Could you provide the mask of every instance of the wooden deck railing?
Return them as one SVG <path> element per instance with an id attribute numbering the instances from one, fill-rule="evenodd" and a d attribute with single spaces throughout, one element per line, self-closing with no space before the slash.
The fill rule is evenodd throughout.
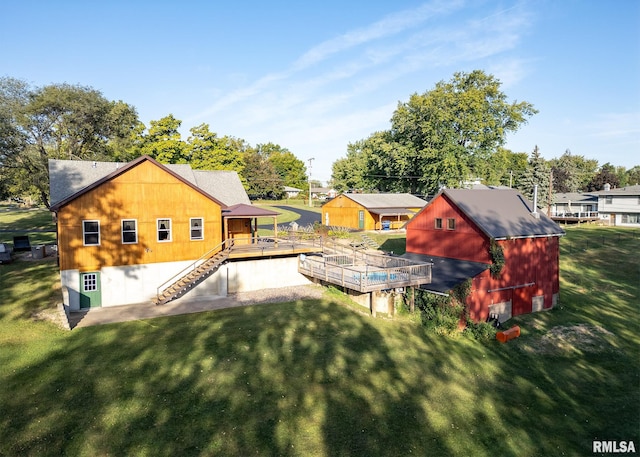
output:
<path id="1" fill-rule="evenodd" d="M 305 275 L 361 292 L 368 292 L 378 290 L 384 290 L 430 283 L 431 281 L 432 263 L 418 263 L 405 259 L 391 256 L 375 255 L 358 252 L 353 255 L 342 254 L 319 256 L 299 256 L 298 265 L 299 272 Z"/>

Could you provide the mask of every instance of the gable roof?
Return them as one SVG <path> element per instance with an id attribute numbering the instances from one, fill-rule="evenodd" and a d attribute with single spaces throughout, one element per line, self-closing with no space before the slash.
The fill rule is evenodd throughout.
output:
<path id="1" fill-rule="evenodd" d="M 347 194 L 341 194 L 368 209 L 383 209 L 388 210 L 400 208 L 421 208 L 427 204 L 427 202 L 409 193 L 389 193 L 367 194 L 345 193 Z"/>
<path id="2" fill-rule="evenodd" d="M 599 196 L 617 195 L 622 196 L 640 196 L 640 185 L 633 185 L 619 188 L 615 188 L 608 190 L 602 190 L 594 192 L 593 193 Z"/>
<path id="3" fill-rule="evenodd" d="M 61 206 L 72 199 L 110 179 L 115 177 L 143 161 L 147 160 L 164 169 L 170 174 L 201 193 L 225 206 L 242 203 L 249 204 L 249 199 L 237 173 L 233 171 L 214 171 L 194 170 L 187 164 L 161 164 L 148 156 L 142 156 L 130 163 L 63 160 L 49 160 L 50 183 L 50 205 L 53 209 Z"/>
<path id="4" fill-rule="evenodd" d="M 563 203 L 573 203 L 590 202 L 597 203 L 597 195 L 592 193 L 585 193 L 570 192 L 566 193 L 558 193 L 554 195 L 554 203 L 558 204 Z"/>
<path id="5" fill-rule="evenodd" d="M 542 236 L 561 236 L 565 234 L 564 230 L 546 215 L 540 212 L 532 213 L 533 204 L 514 189 L 444 189 L 421 212 L 429 208 L 437 198 L 446 198 L 468 217 L 491 239 L 520 238 Z M 420 216 L 416 215 L 407 225 L 408 226 Z"/>
<path id="6" fill-rule="evenodd" d="M 274 217 L 280 214 L 278 212 L 254 206 L 250 204 L 237 204 L 228 207 L 222 211 L 223 217 L 229 218 L 260 217 Z"/>

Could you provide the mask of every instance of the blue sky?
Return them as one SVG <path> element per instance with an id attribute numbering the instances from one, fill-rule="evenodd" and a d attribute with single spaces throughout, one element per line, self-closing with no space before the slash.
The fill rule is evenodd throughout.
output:
<path id="1" fill-rule="evenodd" d="M 378 0 L 270 1 L 69 1 L 0 0 L 0 76 L 16 77 L 37 86 L 63 82 L 93 87 L 109 99 L 133 104 L 145 124 L 171 114 L 182 121 L 183 140 L 188 138 L 190 128 L 206 122 L 215 133 L 242 138 L 252 145 L 269 142 L 285 147 L 306 163 L 312 158 L 311 178 L 328 181 L 333 161 L 345 157 L 348 144 L 390 127 L 389 121 L 398 103 L 407 101 L 411 94 L 430 91 L 438 81 L 450 79 L 455 72 L 481 69 L 499 78 L 510 101 L 530 101 L 540 112 L 506 141 L 508 149 L 530 153 L 536 144 L 545 158 L 559 157 L 568 149 L 576 155 L 629 168 L 640 163 L 640 0 L 496 0 L 492 1 L 438 0 Z"/>

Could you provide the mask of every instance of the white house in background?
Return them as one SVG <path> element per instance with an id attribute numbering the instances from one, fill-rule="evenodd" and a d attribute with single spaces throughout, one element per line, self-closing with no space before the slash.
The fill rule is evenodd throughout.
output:
<path id="1" fill-rule="evenodd" d="M 288 199 L 289 198 L 293 198 L 298 197 L 298 196 L 302 190 L 303 189 L 300 189 L 288 186 L 284 186 L 284 191 L 286 194 Z"/>
<path id="2" fill-rule="evenodd" d="M 318 199 L 322 201 L 329 199 L 335 198 L 337 194 L 336 190 L 328 187 L 312 187 L 311 190 L 311 195 L 313 199 Z"/>
<path id="3" fill-rule="evenodd" d="M 606 183 L 605 189 L 594 193 L 598 198 L 598 211 L 601 219 L 608 220 L 610 225 L 621 226 L 626 226 L 640 228 L 640 185 L 629 186 L 613 189 Z"/>

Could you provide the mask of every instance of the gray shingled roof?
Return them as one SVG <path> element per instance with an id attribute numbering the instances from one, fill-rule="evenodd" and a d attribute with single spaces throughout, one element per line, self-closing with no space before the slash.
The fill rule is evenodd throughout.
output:
<path id="1" fill-rule="evenodd" d="M 597 203 L 597 194 L 583 193 L 571 192 L 569 193 L 560 193 L 554 194 L 554 203 L 570 203 L 592 202 Z"/>
<path id="2" fill-rule="evenodd" d="M 559 236 L 564 235 L 564 230 L 546 215 L 537 210 L 536 215 L 532 214 L 533 204 L 521 195 L 518 191 L 510 189 L 503 190 L 499 189 L 477 190 L 458 189 L 447 189 L 442 191 L 442 195 L 448 198 L 480 228 L 488 237 L 496 239 L 554 235 Z"/>
<path id="3" fill-rule="evenodd" d="M 618 188 L 613 188 L 608 191 L 602 190 L 594 192 L 593 193 L 600 196 L 614 195 L 627 196 L 633 196 L 637 195 L 640 196 L 640 185 L 634 185 Z"/>
<path id="4" fill-rule="evenodd" d="M 50 183 L 50 202 L 51 206 L 78 192 L 127 164 L 120 162 L 97 162 L 87 161 L 57 160 L 49 159 Z M 228 206 L 239 204 L 251 204 L 237 173 L 233 171 L 214 171 L 194 170 L 187 164 L 163 164 L 170 170 L 206 193 Z"/>
<path id="5" fill-rule="evenodd" d="M 387 209 L 398 208 L 421 208 L 425 206 L 427 202 L 413 195 L 406 193 L 398 194 L 392 193 L 364 194 L 348 193 L 343 195 L 348 198 L 368 209 L 383 208 Z"/>

